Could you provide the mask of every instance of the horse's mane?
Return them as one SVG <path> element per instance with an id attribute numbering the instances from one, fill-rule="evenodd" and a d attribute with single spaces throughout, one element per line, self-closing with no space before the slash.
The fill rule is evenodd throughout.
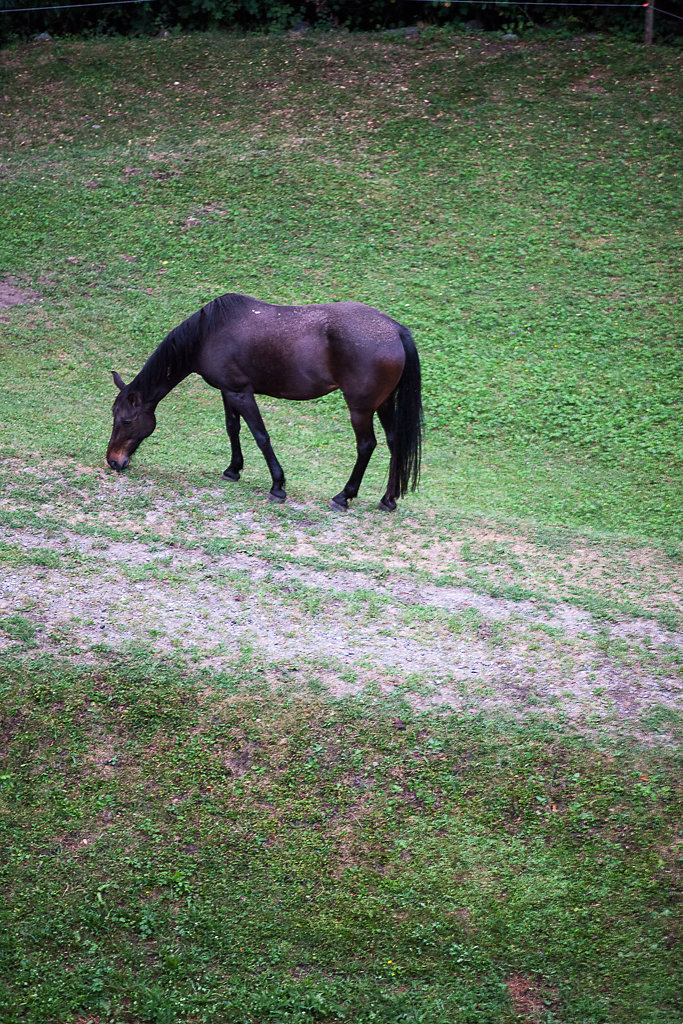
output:
<path id="1" fill-rule="evenodd" d="M 235 293 L 228 293 L 213 300 L 192 315 L 171 331 L 167 335 L 148 359 L 131 384 L 145 396 L 152 395 L 160 390 L 166 391 L 190 372 L 198 347 L 206 336 L 223 326 L 249 302 L 248 297 Z"/>

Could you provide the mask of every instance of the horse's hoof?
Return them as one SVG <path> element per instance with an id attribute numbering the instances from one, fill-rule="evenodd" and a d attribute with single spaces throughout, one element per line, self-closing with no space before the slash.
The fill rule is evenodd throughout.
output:
<path id="1" fill-rule="evenodd" d="M 223 479 L 233 481 L 238 481 L 240 478 L 240 473 L 236 472 L 227 469 L 223 472 L 222 477 Z"/>
<path id="2" fill-rule="evenodd" d="M 279 495 L 269 492 L 267 497 L 270 502 L 281 504 L 285 502 L 286 498 L 286 494 Z"/>
<path id="3" fill-rule="evenodd" d="M 389 511 L 387 512 L 395 511 L 397 506 L 395 501 L 390 504 L 386 502 L 382 499 L 378 504 L 377 508 L 382 511 Z"/>
<path id="4" fill-rule="evenodd" d="M 340 503 L 332 499 L 329 503 L 329 508 L 335 511 L 339 511 L 344 512 L 348 511 L 348 506 Z"/>

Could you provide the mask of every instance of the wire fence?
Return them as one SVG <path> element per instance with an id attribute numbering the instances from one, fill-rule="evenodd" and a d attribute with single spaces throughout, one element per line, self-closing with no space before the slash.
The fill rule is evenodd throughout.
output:
<path id="1" fill-rule="evenodd" d="M 577 2 L 577 0 L 487 0 L 486 6 L 533 6 L 615 8 L 648 8 L 650 3 L 633 3 Z M 31 7 L 13 8 L 0 8 L 0 14 L 9 13 L 21 13 L 54 10 L 61 10 L 109 6 L 120 6 L 126 4 L 135 4 L 159 2 L 159 0 L 95 0 L 93 2 L 70 4 L 43 5 Z M 410 2 L 442 6 L 449 6 L 456 4 L 476 5 L 476 0 L 410 0 Z M 655 7 L 655 11 L 682 20 L 679 16 Z"/>
<path id="2" fill-rule="evenodd" d="M 157 2 L 157 0 L 95 0 L 97 2 L 76 4 L 42 5 L 37 7 L 19 8 L 0 8 L 0 13 L 22 13 L 52 10 L 59 10 L 108 6 L 120 6 L 123 4 L 133 4 Z"/>

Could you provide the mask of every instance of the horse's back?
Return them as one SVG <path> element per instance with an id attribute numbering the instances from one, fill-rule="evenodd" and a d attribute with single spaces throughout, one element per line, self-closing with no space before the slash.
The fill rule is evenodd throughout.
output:
<path id="1" fill-rule="evenodd" d="M 354 301 L 304 305 L 280 305 L 237 294 L 227 294 L 205 307 L 207 326 L 202 374 L 215 386 L 219 386 L 216 369 L 242 387 L 249 382 L 257 393 L 296 399 L 317 397 L 339 388 L 347 395 L 373 390 L 380 379 L 380 391 L 392 390 L 400 378 L 405 359 L 399 324 L 376 308 Z"/>
<path id="2" fill-rule="evenodd" d="M 212 317 L 216 322 L 229 321 L 233 328 L 239 323 L 260 334 L 266 324 L 270 328 L 290 329 L 294 332 L 333 333 L 340 336 L 355 335 L 390 337 L 397 337 L 400 324 L 378 309 L 360 302 L 347 300 L 331 303 L 297 304 L 289 305 L 271 303 L 236 293 L 229 293 L 205 307 L 206 311 L 212 310 Z M 223 316 L 217 315 L 219 310 L 224 312 Z M 265 318 L 257 322 L 256 317 Z"/>

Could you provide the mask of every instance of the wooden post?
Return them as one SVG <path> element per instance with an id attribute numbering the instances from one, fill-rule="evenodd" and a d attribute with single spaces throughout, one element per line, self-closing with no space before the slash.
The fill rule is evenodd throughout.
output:
<path id="1" fill-rule="evenodd" d="M 653 41 L 654 2 L 652 0 L 645 6 L 645 37 L 644 41 L 646 46 L 652 45 Z"/>

